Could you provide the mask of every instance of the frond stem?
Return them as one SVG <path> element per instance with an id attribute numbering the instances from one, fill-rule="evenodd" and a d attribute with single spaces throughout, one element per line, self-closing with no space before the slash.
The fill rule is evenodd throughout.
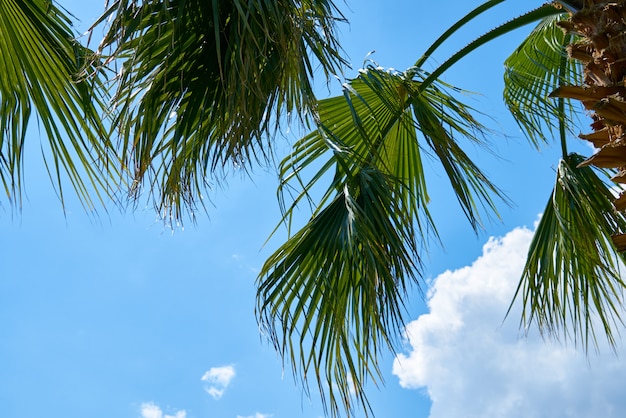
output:
<path id="1" fill-rule="evenodd" d="M 566 128 L 565 123 L 563 118 L 560 118 L 559 123 L 559 132 L 562 154 L 562 158 L 565 159 L 568 154 L 566 137 Z M 558 98 L 558 110 L 560 115 L 562 116 L 565 110 L 565 100 L 562 98 Z"/>
<path id="2" fill-rule="evenodd" d="M 512 31 L 534 22 L 553 15 L 562 13 L 562 9 L 558 9 L 554 4 L 546 4 L 509 21 L 491 30 L 473 41 L 453 55 L 426 78 L 419 87 L 419 92 L 423 91 L 439 77 L 443 73 L 461 59 L 481 46 L 495 39 Z"/>
<path id="3" fill-rule="evenodd" d="M 490 0 L 476 8 L 466 15 L 447 30 L 433 43 L 419 60 L 415 63 L 415 67 L 420 68 L 439 46 L 458 30 L 475 17 L 503 2 L 505 0 Z"/>
<path id="4" fill-rule="evenodd" d="M 559 127 L 559 134 L 563 159 L 566 159 L 568 155 L 567 146 L 567 141 L 566 126 L 565 122 L 566 118 L 565 111 L 565 98 L 558 98 L 558 105 Z M 563 80 L 566 78 L 568 58 L 564 53 L 561 57 L 559 65 L 559 79 Z M 567 36 L 564 41 L 567 42 Z"/>

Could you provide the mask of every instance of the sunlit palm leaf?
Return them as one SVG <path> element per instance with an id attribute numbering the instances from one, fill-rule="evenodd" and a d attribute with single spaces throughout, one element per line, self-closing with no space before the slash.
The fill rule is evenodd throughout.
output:
<path id="1" fill-rule="evenodd" d="M 561 101 L 548 97 L 557 87 L 576 83 L 580 76 L 580 64 L 567 58 L 566 47 L 574 39 L 555 24 L 564 18 L 562 14 L 545 18 L 530 34 L 505 62 L 505 81 L 504 98 L 505 102 L 518 124 L 525 134 L 536 146 L 554 136 L 553 131 L 562 127 L 571 133 L 576 123 L 576 109 L 569 100 Z"/>
<path id="2" fill-rule="evenodd" d="M 260 319 L 276 345 L 304 380 L 312 376 L 317 380 L 324 404 L 334 416 L 338 416 L 340 403 L 348 411 L 352 410 L 354 400 L 368 406 L 363 390 L 363 384 L 369 377 L 376 381 L 379 375 L 376 359 L 379 347 L 389 343 L 401 326 L 402 297 L 409 283 L 414 281 L 419 261 L 418 245 L 414 240 L 411 217 L 396 215 L 405 213 L 394 192 L 396 182 L 375 169 L 363 169 L 346 180 L 344 189 L 300 231 L 292 237 L 268 259 L 262 273 L 267 276 L 260 285 L 259 298 Z"/>
<path id="3" fill-rule="evenodd" d="M 472 116 L 472 109 L 463 104 L 443 90 L 436 82 L 425 90 L 418 88 L 410 94 L 411 109 L 414 116 L 417 128 L 424 137 L 427 144 L 432 150 L 448 176 L 454 195 L 460 204 L 471 225 L 476 229 L 481 226 L 481 212 L 489 214 L 498 213 L 492 196 L 496 196 L 506 201 L 504 197 L 481 170 L 472 161 L 457 142 L 459 137 L 479 145 L 484 145 L 482 138 L 484 127 Z M 412 87 L 420 86 L 417 81 Z"/>
<path id="4" fill-rule="evenodd" d="M 331 183 L 317 205 L 312 219 L 267 260 L 260 275 L 259 314 L 261 321 L 278 348 L 305 380 L 314 374 L 331 414 L 337 415 L 340 401 L 349 411 L 354 405 L 349 390 L 354 390 L 354 398 L 367 408 L 363 387 L 367 377 L 377 381 L 379 375 L 375 359 L 381 346 L 391 346 L 393 337 L 399 335 L 402 324 L 403 297 L 408 286 L 417 282 L 421 269 L 421 253 L 428 242 L 428 236 L 436 232 L 427 206 L 426 175 L 422 161 L 424 152 L 441 162 L 457 197 L 472 225 L 480 224 L 481 203 L 491 212 L 496 211 L 491 196 L 500 194 L 462 150 L 456 139 L 463 137 L 480 145 L 482 125 L 473 117 L 470 109 L 452 96 L 448 86 L 437 82 L 422 91 L 420 85 L 425 76 L 415 68 L 401 74 L 370 66 L 344 86 L 344 96 L 320 101 L 318 108 L 320 120 L 319 129 L 296 143 L 294 153 L 283 161 L 281 195 L 285 203 L 287 191 L 294 192 L 293 203 L 283 205 L 288 223 L 298 202 L 313 198 L 309 193 L 327 179 Z M 320 170 L 310 170 L 314 162 Z M 292 338 L 301 335 L 295 344 Z"/>
<path id="5" fill-rule="evenodd" d="M 426 176 L 422 161 L 424 153 L 434 156 L 443 166 L 456 196 L 472 225 L 479 228 L 481 212 L 494 213 L 495 207 L 492 196 L 503 197 L 465 153 L 457 141 L 460 137 L 481 144 L 483 127 L 474 117 L 472 109 L 455 99 L 449 87 L 439 81 L 438 76 L 463 57 L 492 39 L 557 12 L 553 6 L 545 6 L 505 23 L 473 41 L 428 75 L 419 68 L 442 42 L 471 19 L 499 3 L 493 0 L 478 7 L 441 36 L 414 67 L 403 73 L 386 71 L 370 66 L 344 86 L 344 96 L 320 101 L 318 129 L 298 142 L 293 153 L 281 163 L 282 183 L 278 193 L 289 227 L 297 205 L 306 200 L 313 206 L 313 218 L 269 258 L 259 276 L 258 313 L 262 325 L 278 349 L 305 381 L 314 373 L 325 405 L 334 416 L 339 414 L 340 402 L 349 415 L 359 401 L 367 413 L 368 403 L 363 389 L 366 379 L 378 380 L 377 353 L 382 346 L 393 347 L 392 342 L 402 323 L 403 299 L 407 286 L 418 281 L 421 269 L 421 254 L 435 230 L 427 205 Z M 324 181 L 331 182 L 324 192 Z"/>
<path id="6" fill-rule="evenodd" d="M 114 55 L 122 59 L 114 102 L 118 115 L 114 124 L 121 134 L 128 164 L 134 171 L 135 192 L 146 182 L 154 194 L 158 208 L 180 219 L 182 209 L 192 208 L 204 189 L 206 179 L 218 169 L 248 167 L 251 160 L 265 160 L 271 153 L 271 142 L 264 140 L 284 115 L 306 115 L 314 101 L 311 80 L 315 58 L 327 76 L 338 71 L 343 62 L 334 33 L 337 10 L 330 0 L 216 1 L 195 0 L 155 1 L 120 0 L 113 3 L 102 18 L 114 17 L 102 47 L 113 47 Z"/>
<path id="7" fill-rule="evenodd" d="M 100 120 L 102 101 L 101 77 L 88 68 L 84 70 L 92 73 L 92 77 L 87 79 L 79 73 L 89 52 L 75 40 L 71 30 L 69 17 L 47 0 L 1 0 L 0 6 L 0 177 L 7 196 L 12 202 L 20 202 L 22 186 L 23 153 L 27 128 L 33 114 L 37 117 L 48 139 L 52 162 L 48 162 L 50 174 L 62 199 L 61 175 L 64 170 L 85 205 L 92 207 L 91 193 L 99 194 L 107 187 L 108 175 L 117 166 L 109 164 L 110 147 Z"/>
<path id="8" fill-rule="evenodd" d="M 618 261 L 624 258 L 617 254 L 611 240 L 611 234 L 626 230 L 626 220 L 622 214 L 613 209 L 611 202 L 614 198 L 606 183 L 589 167 L 577 167 L 584 159 L 581 155 L 571 154 L 559 164 L 554 190 L 538 225 L 529 250 L 528 259 L 515 297 L 521 297 L 524 305 L 523 324 L 528 325 L 535 321 L 541 330 L 554 336 L 563 335 L 582 340 L 586 348 L 591 343 L 596 344 L 596 322 L 601 326 L 609 341 L 614 344 L 614 326 L 620 323 L 626 285 L 620 276 Z"/>
<path id="9" fill-rule="evenodd" d="M 401 297 L 410 281 L 414 282 L 419 260 L 419 247 L 415 240 L 414 221 L 420 212 L 430 225 L 430 217 L 426 210 L 426 195 L 415 128 L 409 113 L 404 110 L 401 78 L 374 69 L 375 76 L 366 72 L 361 75 L 377 85 L 378 91 L 370 89 L 362 79 L 353 80 L 345 96 L 321 101 L 318 109 L 323 126 L 297 143 L 293 155 L 285 159 L 281 167 L 285 187 L 303 182 L 298 171 L 325 157 L 329 158 L 285 213 L 289 217 L 295 206 L 328 170 L 334 170 L 335 177 L 322 200 L 312 220 L 268 259 L 260 276 L 259 305 L 261 321 L 283 355 L 287 353 L 295 371 L 299 371 L 304 378 L 316 376 L 326 406 L 337 416 L 339 403 L 351 411 L 353 401 L 350 391 L 354 388 L 356 400 L 367 406 L 362 387 L 366 378 L 378 379 L 378 371 L 375 359 L 380 345 L 388 344 L 389 336 L 399 335 L 402 301 Z M 388 122 L 396 120 L 383 137 L 379 121 Z M 297 346 L 312 346 L 308 353 Z M 302 337 L 293 341 L 300 331 Z"/>

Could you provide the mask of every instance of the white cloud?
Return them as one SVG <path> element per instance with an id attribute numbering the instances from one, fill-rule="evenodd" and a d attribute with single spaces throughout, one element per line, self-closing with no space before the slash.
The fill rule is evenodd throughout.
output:
<path id="1" fill-rule="evenodd" d="M 255 415 L 249 416 L 243 416 L 237 415 L 237 418 L 269 418 L 273 416 L 272 414 L 268 414 L 258 413 L 258 411 Z"/>
<path id="2" fill-rule="evenodd" d="M 215 399 L 220 399 L 236 374 L 234 366 L 229 365 L 227 366 L 214 367 L 205 372 L 201 379 L 209 384 L 209 386 L 205 387 L 205 391 L 211 395 Z"/>
<path id="3" fill-rule="evenodd" d="M 186 411 L 182 410 L 178 411 L 173 415 L 164 414 L 160 407 L 155 404 L 150 402 L 151 403 L 143 403 L 141 406 L 141 418 L 186 418 Z"/>
<path id="4" fill-rule="evenodd" d="M 205 388 L 205 391 L 209 394 L 215 399 L 220 399 L 223 395 L 225 391 L 224 389 L 219 389 L 213 386 Z"/>
<path id="5" fill-rule="evenodd" d="M 404 388 L 425 388 L 432 401 L 430 418 L 464 417 L 469 418 L 523 418 L 546 417 L 555 418 L 626 417 L 626 401 L 622 389 L 626 384 L 626 348 L 620 348 L 617 356 L 613 355 L 603 340 L 599 339 L 601 353 L 587 358 L 581 351 L 571 347 L 545 341 L 534 332 L 525 338 L 519 330 L 520 307 L 515 306 L 506 322 L 502 322 L 518 282 L 532 234 L 527 228 L 517 228 L 500 239 L 490 239 L 483 249 L 483 254 L 470 266 L 441 274 L 434 281 L 428 295 L 429 313 L 421 316 L 407 326 L 407 336 L 411 351 L 408 355 L 399 354 L 394 362 L 393 371 Z"/>
<path id="6" fill-rule="evenodd" d="M 254 273 L 255 275 L 259 273 L 260 269 L 259 267 L 252 266 L 247 263 L 246 261 L 246 257 L 243 255 L 239 253 L 234 253 L 230 256 L 232 260 L 237 263 L 238 267 L 238 268 L 247 270 L 250 272 Z"/>

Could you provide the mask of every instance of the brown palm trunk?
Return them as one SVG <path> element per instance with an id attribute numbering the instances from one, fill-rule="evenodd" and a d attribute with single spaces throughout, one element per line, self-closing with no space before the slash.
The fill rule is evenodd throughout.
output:
<path id="1" fill-rule="evenodd" d="M 618 183 L 626 184 L 626 88 L 624 84 L 626 77 L 626 0 L 609 1 L 605 0 L 584 0 L 579 2 L 583 7 L 572 12 L 570 19 L 560 23 L 565 31 L 581 36 L 581 41 L 568 46 L 569 57 L 581 61 L 584 65 L 584 78 L 581 86 L 564 86 L 555 91 L 551 96 L 580 100 L 590 113 L 593 120 L 591 126 L 592 132 L 580 137 L 593 143 L 600 150 L 580 165 L 592 165 L 602 168 L 617 169 L 617 174 L 611 179 Z M 626 251 L 626 234 L 618 233 L 612 238 L 619 251 Z M 626 210 L 626 194 L 622 194 L 614 203 L 616 210 Z"/>

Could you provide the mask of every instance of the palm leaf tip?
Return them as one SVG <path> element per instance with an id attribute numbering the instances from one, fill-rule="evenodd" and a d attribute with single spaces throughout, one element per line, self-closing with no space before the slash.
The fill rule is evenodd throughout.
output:
<path id="1" fill-rule="evenodd" d="M 611 344 L 615 344 L 614 326 L 622 323 L 623 292 L 626 285 L 621 277 L 620 266 L 624 259 L 618 252 L 611 235 L 626 230 L 626 221 L 623 215 L 612 208 L 611 202 L 613 196 L 607 184 L 589 167 L 578 167 L 584 158 L 578 155 L 571 154 L 559 164 L 556 183 L 550 199 L 535 232 L 529 251 L 528 259 L 516 295 L 523 300 L 523 322 L 527 327 L 534 321 L 541 331 L 556 337 L 570 337 L 576 342 L 581 340 L 586 348 L 591 344 L 597 347 L 597 334 L 602 331 Z"/>
<path id="2" fill-rule="evenodd" d="M 268 259 L 259 277 L 257 314 L 262 326 L 278 349 L 291 364 L 295 373 L 306 380 L 312 376 L 317 380 L 323 403 L 332 416 L 338 416 L 340 407 L 352 412 L 355 402 L 368 412 L 369 406 L 364 390 L 365 381 L 378 382 L 381 378 L 376 356 L 382 347 L 392 347 L 393 336 L 400 334 L 406 289 L 412 283 L 417 283 L 417 273 L 421 261 L 410 221 L 400 216 L 387 177 L 379 171 L 365 169 L 355 174 L 347 186 L 301 230 L 292 237 Z"/>
<path id="3" fill-rule="evenodd" d="M 102 18 L 113 17 L 101 49 L 113 48 L 113 56 L 120 57 L 121 70 L 113 103 L 119 111 L 114 122 L 122 137 L 127 167 L 140 167 L 135 174 L 134 182 L 146 182 L 155 186 L 158 206 L 191 202 L 200 194 L 205 177 L 218 179 L 220 170 L 247 169 L 255 162 L 272 160 L 272 135 L 287 115 L 304 115 L 313 112 L 315 101 L 312 86 L 314 59 L 327 76 L 339 72 L 344 63 L 335 35 L 335 23 L 343 19 L 331 0 L 312 0 L 293 2 L 288 0 L 211 2 L 196 0 L 144 2 L 140 4 L 132 0 L 122 0 L 112 4 Z M 154 172 L 142 168 L 154 167 Z"/>
<path id="4" fill-rule="evenodd" d="M 487 139 L 488 129 L 477 118 L 476 111 L 459 100 L 450 91 L 457 93 L 462 91 L 439 81 L 431 82 L 426 89 L 422 90 L 421 77 L 415 81 L 416 90 L 411 94 L 410 103 L 416 129 L 422 134 L 428 146 L 445 171 L 455 196 L 470 223 L 475 230 L 482 227 L 482 215 L 498 216 L 496 199 L 508 204 L 509 200 L 504 194 L 472 160 L 460 144 L 462 140 L 481 146 L 485 150 L 489 150 Z M 420 73 L 415 74 L 420 77 Z"/>
<path id="5" fill-rule="evenodd" d="M 0 84 L 0 118 L 2 125 L 0 132 L 0 177 L 6 193 L 12 202 L 20 202 L 22 187 L 23 154 L 25 145 L 25 137 L 31 116 L 36 116 L 47 137 L 49 146 L 44 146 L 44 155 L 50 176 L 57 189 L 59 196 L 63 197 L 62 178 L 66 175 L 84 205 L 90 209 L 94 208 L 92 196 L 96 195 L 101 202 L 109 192 L 110 180 L 115 180 L 116 164 L 108 164 L 113 160 L 114 152 L 102 124 L 101 113 L 104 108 L 104 99 L 101 93 L 102 73 L 96 73 L 88 79 L 79 76 L 84 59 L 91 53 L 75 40 L 70 25 L 70 17 L 50 2 L 42 0 L 22 1 L 9 0 L 0 10 L 0 71 L 3 75 Z"/>

